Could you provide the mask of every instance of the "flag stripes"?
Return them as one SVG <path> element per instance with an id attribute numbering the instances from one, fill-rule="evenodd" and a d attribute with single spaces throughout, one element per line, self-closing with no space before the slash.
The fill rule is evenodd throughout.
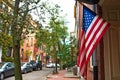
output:
<path id="1" fill-rule="evenodd" d="M 80 70 L 81 75 L 85 75 L 86 65 L 85 60 L 86 62 L 86 59 L 85 48 L 84 49 L 85 45 L 85 39 L 84 41 L 85 37 L 85 34 L 84 36 L 85 32 L 85 31 L 82 30 L 81 41 L 81 43 L 80 48 L 81 46 L 80 52 L 80 56 L 79 54 L 80 58 L 79 64 Z"/>
<path id="2" fill-rule="evenodd" d="M 86 72 L 87 74 L 87 67 L 88 61 L 89 61 L 92 54 L 99 42 L 106 31 L 110 25 L 110 24 L 105 21 L 105 20 L 98 16 L 92 11 L 85 6 L 83 4 L 83 23 L 82 30 L 80 38 L 80 45 L 78 59 L 78 65 L 80 68 L 80 72 L 83 77 L 87 75 Z"/>
<path id="3" fill-rule="evenodd" d="M 93 21 L 94 24 L 89 25 L 91 26 L 90 30 L 87 31 L 85 37 L 85 41 L 86 45 L 85 43 L 86 53 L 86 61 L 88 62 L 90 58 L 90 57 L 92 54 L 95 48 L 104 34 L 106 31 L 109 25 L 109 23 L 108 23 L 104 20 L 101 18 L 97 16 L 94 18 L 97 19 Z"/>

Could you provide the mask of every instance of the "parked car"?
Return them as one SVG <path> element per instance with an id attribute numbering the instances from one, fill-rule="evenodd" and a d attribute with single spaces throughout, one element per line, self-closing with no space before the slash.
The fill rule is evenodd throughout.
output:
<path id="1" fill-rule="evenodd" d="M 36 61 L 35 60 L 31 60 L 30 63 L 32 66 L 33 70 L 38 70 L 38 65 Z"/>
<path id="2" fill-rule="evenodd" d="M 52 68 L 56 66 L 55 63 L 49 63 L 45 66 L 48 68 Z M 57 67 L 60 67 L 59 63 L 58 65 L 57 63 Z"/>
<path id="3" fill-rule="evenodd" d="M 36 61 L 32 60 L 31 59 L 30 63 L 32 66 L 33 70 L 37 70 L 38 68 L 37 69 L 37 65 Z"/>
<path id="4" fill-rule="evenodd" d="M 38 61 L 32 60 L 30 62 L 31 66 L 32 64 L 33 70 L 38 70 L 40 68 L 41 71 L 42 69 L 42 61 Z"/>
<path id="5" fill-rule="evenodd" d="M 36 61 L 37 65 L 37 68 L 41 70 L 42 70 L 42 61 Z"/>
<path id="6" fill-rule="evenodd" d="M 0 64 L 0 80 L 4 80 L 4 78 L 10 76 L 14 75 L 14 64 L 10 62 L 3 62 L 1 63 Z"/>
<path id="7" fill-rule="evenodd" d="M 28 72 L 32 72 L 33 70 L 32 65 L 28 62 L 24 62 L 22 63 L 21 64 L 21 70 L 23 74 L 24 72 L 24 74 Z"/>

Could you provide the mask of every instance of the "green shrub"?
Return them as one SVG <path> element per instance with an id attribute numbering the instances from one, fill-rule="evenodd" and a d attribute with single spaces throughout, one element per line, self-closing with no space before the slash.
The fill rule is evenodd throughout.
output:
<path id="1" fill-rule="evenodd" d="M 65 64 L 62 65 L 63 69 L 70 67 L 73 67 L 75 64 L 74 60 L 73 62 L 69 62 Z"/>
<path id="2" fill-rule="evenodd" d="M 74 60 L 73 62 L 68 62 L 67 67 L 73 67 L 75 64 Z"/>
<path id="3" fill-rule="evenodd" d="M 7 57 L 7 56 L 3 54 L 2 57 L 2 61 L 5 62 L 13 62 L 14 58 L 12 57 Z"/>

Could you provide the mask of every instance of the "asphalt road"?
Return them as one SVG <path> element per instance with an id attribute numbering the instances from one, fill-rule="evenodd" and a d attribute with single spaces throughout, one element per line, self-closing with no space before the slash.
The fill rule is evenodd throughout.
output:
<path id="1" fill-rule="evenodd" d="M 31 72 L 24 74 L 22 74 L 23 78 L 23 80 L 46 80 L 47 75 L 51 73 L 52 72 L 52 68 L 43 68 L 43 70 L 40 70 Z M 14 76 L 10 77 L 4 79 L 6 80 L 15 80 Z"/>

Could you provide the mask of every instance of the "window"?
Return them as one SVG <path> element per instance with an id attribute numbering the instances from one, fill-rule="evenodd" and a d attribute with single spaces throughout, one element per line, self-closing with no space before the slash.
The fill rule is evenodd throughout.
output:
<path id="1" fill-rule="evenodd" d="M 27 39 L 26 42 L 26 47 L 29 47 L 29 39 Z"/>
<path id="2" fill-rule="evenodd" d="M 31 38 L 31 46 L 33 46 L 33 38 Z"/>

